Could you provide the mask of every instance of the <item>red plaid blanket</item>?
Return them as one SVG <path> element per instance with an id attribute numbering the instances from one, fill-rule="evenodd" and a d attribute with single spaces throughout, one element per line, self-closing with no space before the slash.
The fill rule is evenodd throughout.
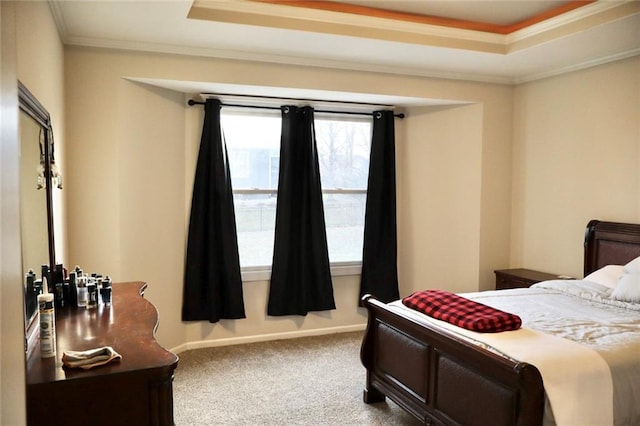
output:
<path id="1" fill-rule="evenodd" d="M 414 293 L 401 301 L 404 305 L 437 319 L 448 322 L 457 326 L 478 332 L 498 332 L 518 329 L 521 325 L 521 319 L 516 315 L 505 312 L 444 290 L 427 290 Z"/>

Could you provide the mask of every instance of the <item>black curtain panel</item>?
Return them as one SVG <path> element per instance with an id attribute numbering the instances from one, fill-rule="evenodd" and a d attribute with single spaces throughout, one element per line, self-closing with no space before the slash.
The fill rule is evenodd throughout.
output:
<path id="1" fill-rule="evenodd" d="M 237 319 L 245 317 L 232 188 L 226 148 L 220 122 L 220 101 L 216 99 L 207 99 L 205 105 L 205 116 L 195 176 L 188 236 L 183 294 L 182 321 L 205 320 L 214 323 L 222 319 Z"/>
<path id="2" fill-rule="evenodd" d="M 292 315 L 305 315 L 310 311 L 319 311 L 335 309 L 326 235 L 318 158 L 314 127 L 314 110 L 310 107 L 283 106 L 282 111 L 282 126 L 278 191 L 276 214 L 274 250 L 268 305 L 268 314 L 273 316 Z"/>
<path id="3" fill-rule="evenodd" d="M 360 297 L 366 294 L 370 294 L 383 302 L 387 302 L 399 299 L 397 271 L 397 233 L 396 200 L 395 153 L 395 139 L 394 116 L 393 111 L 376 111 L 374 117 L 366 205 Z"/>

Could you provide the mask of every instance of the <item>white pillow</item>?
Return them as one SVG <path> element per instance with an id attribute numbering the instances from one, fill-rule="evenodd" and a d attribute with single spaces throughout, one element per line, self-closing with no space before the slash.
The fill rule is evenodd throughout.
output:
<path id="1" fill-rule="evenodd" d="M 584 277 L 584 280 L 597 283 L 605 286 L 611 288 L 615 288 L 617 284 L 624 272 L 622 265 L 607 265 L 599 269 Z"/>
<path id="2" fill-rule="evenodd" d="M 625 265 L 624 267 L 624 271 L 628 273 L 635 272 L 640 272 L 640 256 L 639 256 Z"/>
<path id="3" fill-rule="evenodd" d="M 635 272 L 631 273 L 625 273 L 620 279 L 611 295 L 613 299 L 627 302 L 640 303 L 640 272 Z"/>

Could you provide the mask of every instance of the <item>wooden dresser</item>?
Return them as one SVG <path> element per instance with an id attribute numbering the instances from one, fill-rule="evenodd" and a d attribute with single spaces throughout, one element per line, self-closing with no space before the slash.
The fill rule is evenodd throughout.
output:
<path id="1" fill-rule="evenodd" d="M 178 362 L 178 357 L 160 346 L 154 336 L 158 321 L 157 309 L 142 296 L 147 285 L 141 282 L 113 283 L 113 304 L 109 307 L 102 305 L 93 309 L 56 309 L 57 354 L 55 358 L 42 359 L 37 346 L 27 361 L 27 421 L 29 425 L 173 425 L 173 399 L 172 384 L 174 371 Z M 61 358 L 65 350 L 86 350 L 109 345 L 122 356 L 121 360 L 89 370 L 63 368 Z"/>

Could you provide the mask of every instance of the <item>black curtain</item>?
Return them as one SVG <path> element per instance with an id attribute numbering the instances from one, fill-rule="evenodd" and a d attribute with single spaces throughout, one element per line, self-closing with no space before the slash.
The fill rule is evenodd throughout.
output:
<path id="1" fill-rule="evenodd" d="M 397 230 L 396 207 L 395 150 L 395 139 L 394 116 L 393 111 L 376 111 L 374 115 L 373 130 L 365 216 L 363 253 L 360 295 L 370 294 L 383 302 L 387 302 L 399 299 L 397 271 Z"/>
<path id="2" fill-rule="evenodd" d="M 274 250 L 268 307 L 268 314 L 273 316 L 292 315 L 305 315 L 310 311 L 318 311 L 335 309 L 326 235 L 318 158 L 314 127 L 314 110 L 310 107 L 283 106 L 281 110 L 282 114 L 282 126 L 278 192 L 276 216 Z"/>
<path id="3" fill-rule="evenodd" d="M 216 99 L 207 99 L 205 105 L 205 116 L 195 176 L 188 236 L 183 294 L 182 317 L 183 321 L 204 320 L 214 323 L 222 319 L 237 319 L 245 317 L 231 179 L 226 147 L 220 123 L 220 101 Z"/>

